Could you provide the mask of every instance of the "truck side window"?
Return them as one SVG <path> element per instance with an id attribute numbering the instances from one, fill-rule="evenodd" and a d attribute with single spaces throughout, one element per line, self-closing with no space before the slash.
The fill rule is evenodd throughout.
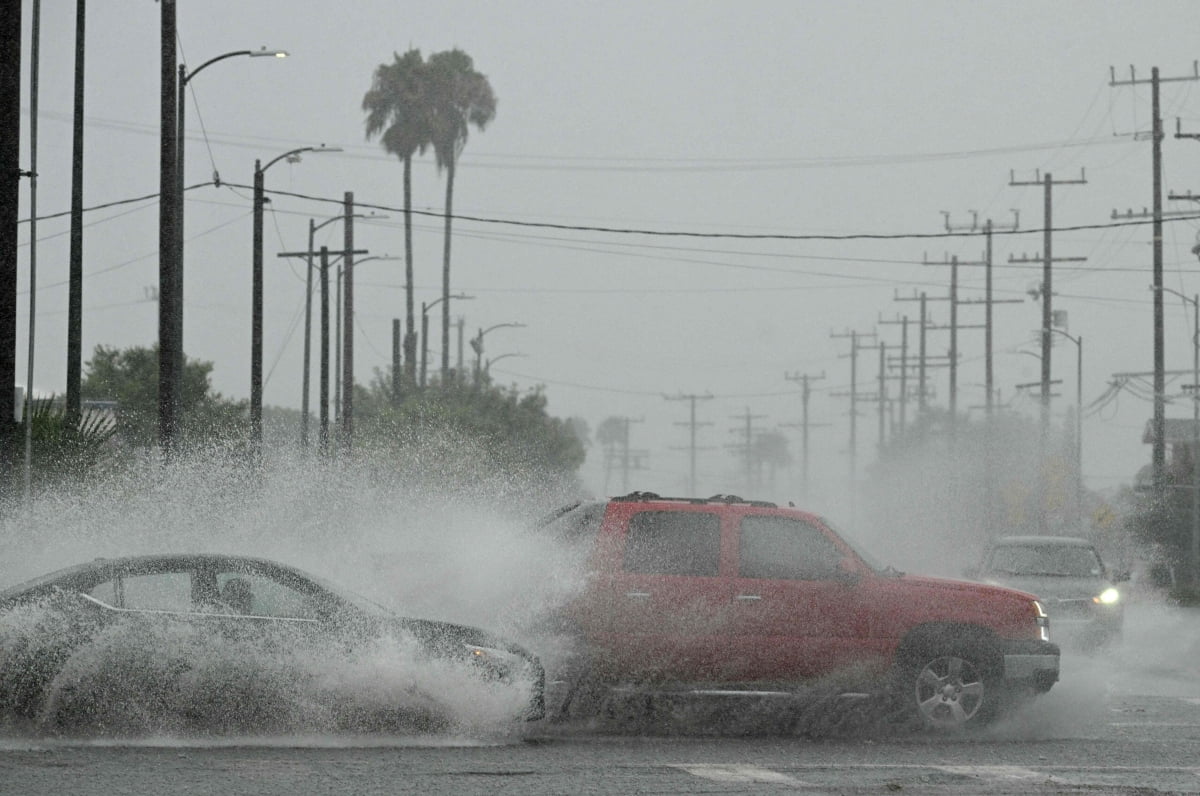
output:
<path id="1" fill-rule="evenodd" d="M 720 523 L 717 514 L 697 512 L 662 512 L 648 511 L 635 514 L 630 518 L 624 556 L 624 571 L 635 573 L 694 576 L 717 576 L 719 567 L 720 537 Z"/>
<path id="2" fill-rule="evenodd" d="M 833 542 L 818 528 L 806 522 L 785 517 L 749 515 L 742 518 L 739 545 L 739 575 L 744 578 L 811 580 L 826 580 L 836 573 L 843 556 Z"/>

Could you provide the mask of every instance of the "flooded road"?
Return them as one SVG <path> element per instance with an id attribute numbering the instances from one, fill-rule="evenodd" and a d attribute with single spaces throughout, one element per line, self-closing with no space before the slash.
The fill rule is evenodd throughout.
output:
<path id="1" fill-rule="evenodd" d="M 735 711 L 726 721 L 651 727 L 634 715 L 613 710 L 604 720 L 572 725 L 530 724 L 507 736 L 465 737 L 354 735 L 350 736 L 223 738 L 150 738 L 120 742 L 69 742 L 9 736 L 0 743 L 0 792 L 25 794 L 174 792 L 191 794 L 450 793 L 865 793 L 1200 793 L 1200 614 L 1142 605 L 1130 608 L 1123 644 L 1100 657 L 1065 656 L 1062 682 L 1026 710 L 984 732 L 961 736 L 862 728 L 797 733 L 739 722 Z"/>

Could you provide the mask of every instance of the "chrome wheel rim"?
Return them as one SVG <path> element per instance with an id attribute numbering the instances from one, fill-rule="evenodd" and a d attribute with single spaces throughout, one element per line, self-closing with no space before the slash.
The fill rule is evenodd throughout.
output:
<path id="1" fill-rule="evenodd" d="M 918 674 L 915 686 L 916 703 L 921 717 L 928 725 L 940 728 L 953 728 L 963 726 L 978 714 L 984 703 L 985 689 L 983 681 L 975 665 L 970 661 L 961 657 L 948 655 L 936 658 L 925 664 Z"/>

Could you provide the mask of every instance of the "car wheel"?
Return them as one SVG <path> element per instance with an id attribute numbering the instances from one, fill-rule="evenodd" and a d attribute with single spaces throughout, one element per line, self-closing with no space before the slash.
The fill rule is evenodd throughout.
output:
<path id="1" fill-rule="evenodd" d="M 914 664 L 907 668 L 906 687 L 918 717 L 924 726 L 938 730 L 961 730 L 986 724 L 998 714 L 1002 698 L 1002 689 L 997 678 L 992 675 L 986 656 L 974 650 L 951 649 L 918 656 Z"/>

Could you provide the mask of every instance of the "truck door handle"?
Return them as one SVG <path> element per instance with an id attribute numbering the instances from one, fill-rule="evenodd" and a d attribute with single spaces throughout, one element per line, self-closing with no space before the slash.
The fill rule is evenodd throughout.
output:
<path id="1" fill-rule="evenodd" d="M 633 599 L 647 599 L 651 596 L 650 593 L 646 592 L 631 591 L 626 593 L 626 597 Z"/>
<path id="2" fill-rule="evenodd" d="M 759 595 L 749 594 L 738 594 L 735 599 L 739 601 L 751 602 L 752 601 L 759 601 L 763 598 Z"/>

